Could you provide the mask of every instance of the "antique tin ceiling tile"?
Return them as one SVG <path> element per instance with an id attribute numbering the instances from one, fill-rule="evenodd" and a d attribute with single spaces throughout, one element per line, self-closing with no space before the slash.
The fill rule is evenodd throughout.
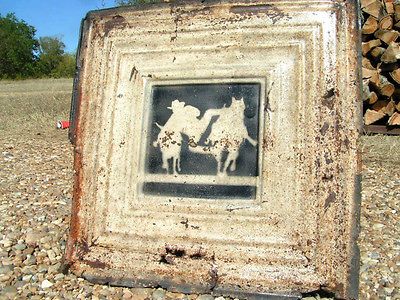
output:
<path id="1" fill-rule="evenodd" d="M 358 249 L 356 245 L 358 230 L 360 163 L 357 146 L 361 123 L 357 7 L 356 1 L 271 1 L 208 1 L 204 3 L 181 2 L 147 6 L 119 8 L 89 13 L 83 23 L 78 61 L 79 75 L 76 79 L 71 136 L 75 143 L 75 184 L 71 227 L 66 256 L 73 271 L 92 281 L 127 286 L 161 286 L 174 291 L 239 295 L 246 297 L 271 295 L 297 298 L 303 293 L 321 289 L 334 293 L 339 298 L 356 299 L 358 286 Z"/>

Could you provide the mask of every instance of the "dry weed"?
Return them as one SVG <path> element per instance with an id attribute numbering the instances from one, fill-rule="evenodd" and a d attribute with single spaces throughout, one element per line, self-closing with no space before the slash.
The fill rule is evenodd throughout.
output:
<path id="1" fill-rule="evenodd" d="M 45 80 L 41 80 L 30 80 L 18 82 L 14 82 L 10 81 L 0 82 L 0 117 L 0 134 L 9 135 L 22 134 L 32 132 L 43 133 L 54 127 L 57 119 L 69 119 L 69 112 L 72 88 L 72 79 L 55 79 Z"/>

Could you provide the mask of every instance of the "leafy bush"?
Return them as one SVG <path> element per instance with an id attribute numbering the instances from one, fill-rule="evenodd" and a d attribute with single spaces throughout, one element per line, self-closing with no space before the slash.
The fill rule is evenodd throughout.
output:
<path id="1" fill-rule="evenodd" d="M 10 13 L 4 17 L 0 16 L 0 79 L 9 78 L 11 79 L 29 77 L 35 75 L 35 64 L 38 58 L 39 43 L 35 37 L 35 28 L 29 25 L 22 20 L 19 20 L 14 14 Z"/>
<path id="2" fill-rule="evenodd" d="M 10 13 L 4 17 L 0 16 L 0 79 L 21 79 L 37 77 L 73 77 L 75 70 L 75 57 L 73 54 L 65 53 L 65 45 L 59 37 L 41 37 L 38 41 L 35 37 L 35 28 L 29 25 L 24 21 L 17 18 L 14 14 Z"/>
<path id="3" fill-rule="evenodd" d="M 62 78 L 73 77 L 75 73 L 75 65 L 76 67 L 75 59 L 75 55 L 73 54 L 65 53 L 61 58 L 57 66 L 51 73 L 51 77 L 60 78 Z"/>

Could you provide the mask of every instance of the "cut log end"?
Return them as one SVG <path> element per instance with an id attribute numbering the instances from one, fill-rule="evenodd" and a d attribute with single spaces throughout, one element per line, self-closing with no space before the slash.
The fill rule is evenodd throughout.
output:
<path id="1" fill-rule="evenodd" d="M 390 118 L 389 117 L 388 124 L 390 126 L 399 126 L 400 124 L 400 113 L 396 112 L 395 113 L 394 112 Z"/>
<path id="2" fill-rule="evenodd" d="M 372 110 L 368 109 L 365 114 L 364 117 L 364 124 L 366 125 L 370 125 L 384 118 L 385 116 L 384 112 Z"/>

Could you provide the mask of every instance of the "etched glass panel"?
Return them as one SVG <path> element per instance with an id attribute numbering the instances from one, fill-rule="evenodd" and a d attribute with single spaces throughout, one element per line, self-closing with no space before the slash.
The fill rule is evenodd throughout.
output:
<path id="1" fill-rule="evenodd" d="M 147 175 L 142 189 L 145 194 L 194 198 L 212 198 L 254 199 L 256 192 L 255 179 L 258 175 L 258 151 L 260 83 L 227 83 L 220 84 L 154 85 L 151 92 L 151 112 L 149 117 L 145 171 Z"/>

